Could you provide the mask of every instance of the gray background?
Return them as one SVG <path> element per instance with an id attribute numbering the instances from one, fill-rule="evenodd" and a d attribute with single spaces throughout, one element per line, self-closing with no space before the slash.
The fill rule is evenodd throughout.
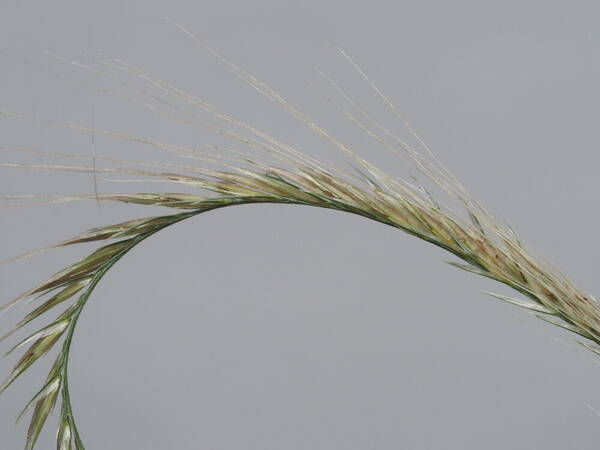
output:
<path id="1" fill-rule="evenodd" d="M 352 216 L 309 208 L 274 206 L 245 206 L 207 214 L 162 232 L 129 255 L 102 282 L 82 316 L 74 344 L 71 369 L 74 404 L 81 430 L 89 449 L 590 449 L 598 447 L 600 398 L 598 359 L 582 351 L 570 336 L 480 292 L 497 286 L 444 265 L 447 254 L 392 229 Z M 203 39 L 274 86 L 392 173 L 402 168 L 400 159 L 380 159 L 384 149 L 363 146 L 355 130 L 317 97 L 321 82 L 311 68 L 317 64 L 345 81 L 374 109 L 381 107 L 330 44 L 343 44 L 400 107 L 441 159 L 494 213 L 510 222 L 530 244 L 559 265 L 579 285 L 597 294 L 600 215 L 598 207 L 599 9 L 594 1 L 416 2 L 278 1 L 222 2 L 2 1 L 0 8 L 0 107 L 27 114 L 89 126 L 93 107 L 96 126 L 190 146 L 217 139 L 81 85 L 105 86 L 105 80 L 39 54 L 42 48 L 76 59 L 100 53 L 128 60 L 292 142 L 308 152 L 336 156 L 334 151 L 247 87 L 162 19 L 167 14 L 198 32 Z M 89 227 L 156 213 L 154 210 L 87 203 L 0 211 L 1 258 L 69 237 Z M 91 154 L 89 134 L 0 117 L 0 145 Z M 52 252 L 0 268 L 0 296 L 7 300 L 88 251 L 85 247 Z M 0 448 L 22 448 L 27 423 L 14 427 L 13 420 L 49 370 L 47 357 L 2 395 L 0 402 Z M 92 192 L 91 177 L 1 169 L 0 192 L 7 194 Z M 96 153 L 137 159 L 160 158 L 138 146 L 96 136 Z M 54 421 L 41 436 L 39 449 L 53 448 Z M 2 317 L 0 327 L 5 330 L 23 313 L 22 309 Z M 1 161 L 28 160 L 23 156 L 2 152 Z M 0 371 L 7 374 L 16 358 L 2 359 Z M 99 180 L 100 192 L 114 191 L 114 184 Z M 146 189 L 177 189 L 155 184 Z"/>

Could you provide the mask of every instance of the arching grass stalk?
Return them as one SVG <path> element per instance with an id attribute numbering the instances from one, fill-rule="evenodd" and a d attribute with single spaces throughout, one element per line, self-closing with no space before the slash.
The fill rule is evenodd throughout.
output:
<path id="1" fill-rule="evenodd" d="M 92 195 L 3 197 L 4 202 L 25 201 L 28 205 L 57 203 L 93 199 L 185 210 L 175 214 L 141 218 L 93 229 L 81 235 L 48 247 L 55 248 L 91 242 L 107 242 L 86 257 L 69 266 L 7 304 L 5 310 L 28 298 L 37 306 L 0 339 L 3 339 L 59 306 L 66 307 L 54 320 L 13 347 L 8 353 L 30 345 L 0 388 L 1 393 L 36 361 L 63 339 L 61 348 L 44 384 L 19 417 L 33 408 L 25 449 L 32 450 L 47 419 L 60 397 L 61 405 L 57 444 L 59 450 L 83 449 L 84 445 L 75 422 L 68 382 L 69 355 L 78 320 L 94 289 L 107 271 L 135 246 L 164 228 L 207 211 L 229 206 L 254 203 L 284 203 L 326 208 L 354 214 L 394 227 L 450 252 L 461 261 L 449 263 L 456 267 L 497 281 L 512 288 L 524 297 L 517 299 L 498 294 L 491 295 L 529 310 L 542 319 L 579 335 L 583 345 L 600 355 L 600 308 L 593 297 L 576 287 L 551 264 L 534 255 L 505 223 L 494 218 L 433 155 L 400 116 L 395 107 L 344 52 L 339 50 L 387 106 L 406 126 L 424 152 L 418 152 L 364 110 L 343 88 L 321 72 L 346 105 L 337 109 L 379 146 L 407 157 L 421 175 L 447 194 L 452 204 L 448 205 L 436 198 L 419 182 L 410 183 L 387 174 L 364 159 L 261 81 L 202 44 L 209 51 L 249 85 L 297 119 L 332 146 L 349 157 L 358 175 L 351 174 L 311 156 L 247 123 L 218 111 L 215 107 L 140 69 L 117 59 L 97 58 L 101 68 L 66 60 L 80 68 L 93 71 L 131 90 L 128 100 L 186 124 L 201 127 L 262 155 L 264 161 L 241 151 L 205 151 L 78 125 L 33 119 L 37 122 L 82 131 L 100 133 L 112 138 L 147 145 L 199 163 L 186 165 L 86 157 L 80 155 L 4 147 L 1 152 L 31 153 L 56 158 L 89 161 L 89 165 L 49 164 L 25 164 L 18 162 L 0 162 L 0 168 L 135 176 L 137 180 L 169 182 L 197 190 L 200 194 L 168 193 L 125 193 Z M 116 73 L 123 72 L 158 91 L 127 85 Z M 0 117 L 26 119 L 22 115 L 0 109 Z M 200 117 L 201 113 L 209 116 L 216 122 L 208 122 Z M 186 108 L 164 98 L 182 101 Z M 208 169 L 208 164 L 221 166 L 220 170 Z M 191 32 L 177 25 L 185 33 L 195 39 Z"/>

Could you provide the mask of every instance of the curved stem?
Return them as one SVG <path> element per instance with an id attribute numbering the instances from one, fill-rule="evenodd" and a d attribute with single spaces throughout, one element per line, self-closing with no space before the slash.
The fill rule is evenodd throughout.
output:
<path id="1" fill-rule="evenodd" d="M 297 202 L 281 201 L 259 197 L 239 198 L 225 199 L 221 202 L 199 210 L 173 215 L 173 220 L 152 230 L 140 234 L 131 239 L 130 244 L 98 268 L 85 291 L 73 305 L 69 325 L 59 358 L 59 369 L 62 380 L 62 403 L 61 412 L 62 420 L 66 420 L 70 427 L 76 446 L 77 450 L 85 449 L 74 419 L 70 395 L 68 377 L 68 369 L 69 355 L 73 338 L 77 323 L 83 308 L 97 285 L 106 273 L 128 252 L 144 240 L 167 227 L 204 212 L 228 206 L 252 203 L 295 203 Z"/>
<path id="2" fill-rule="evenodd" d="M 82 310 L 94 289 L 102 278 L 111 267 L 115 264 L 130 250 L 145 239 L 164 228 L 162 227 L 147 233 L 135 237 L 128 246 L 100 267 L 93 277 L 85 292 L 78 299 L 74 306 L 66 336 L 61 353 L 61 376 L 63 381 L 62 388 L 62 409 L 61 414 L 68 422 L 74 437 L 77 449 L 84 450 L 84 446 L 75 422 L 70 397 L 68 378 L 68 365 L 71 346 L 76 326 Z M 189 214 L 176 221 L 179 221 L 191 216 L 191 214 Z"/>
<path id="3" fill-rule="evenodd" d="M 165 228 L 181 221 L 211 210 L 234 205 L 257 203 L 283 203 L 304 205 L 336 210 L 354 214 L 400 229 L 412 235 L 429 242 L 450 252 L 474 266 L 486 271 L 477 261 L 449 246 L 430 236 L 409 228 L 404 227 L 381 215 L 371 213 L 349 205 L 330 200 L 322 203 L 311 203 L 299 200 L 281 199 L 270 197 L 250 197 L 236 198 L 232 197 L 213 200 L 203 208 L 170 216 L 174 219 L 151 230 L 141 233 L 130 239 L 129 244 L 98 268 L 85 291 L 73 305 L 69 324 L 58 362 L 62 380 L 62 407 L 61 412 L 62 420 L 66 420 L 70 427 L 76 449 L 81 450 L 85 448 L 75 423 L 70 396 L 68 378 L 68 369 L 69 355 L 74 334 L 81 313 L 91 294 L 104 275 L 128 252 L 144 240 Z M 496 280 L 511 285 L 503 280 Z"/>

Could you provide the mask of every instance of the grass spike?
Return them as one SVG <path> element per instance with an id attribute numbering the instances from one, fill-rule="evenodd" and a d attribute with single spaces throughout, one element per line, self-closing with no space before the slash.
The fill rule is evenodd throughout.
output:
<path id="1" fill-rule="evenodd" d="M 95 133 L 125 142 L 143 144 L 186 160 L 185 164 L 82 157 L 73 154 L 0 147 L 4 154 L 81 160 L 82 166 L 58 163 L 0 162 L 0 169 L 44 170 L 59 173 L 108 174 L 119 182 L 164 182 L 193 192 L 148 192 L 57 195 L 29 195 L 0 197 L 1 209 L 64 203 L 82 200 L 108 201 L 140 206 L 170 208 L 170 214 L 143 217 L 98 227 L 48 247 L 0 262 L 16 261 L 47 250 L 84 244 L 97 245 L 92 252 L 6 304 L 0 311 L 4 311 L 24 300 L 42 301 L 0 339 L 5 339 L 35 319 L 47 317 L 47 312 L 59 305 L 69 305 L 59 316 L 15 345 L 9 352 L 31 344 L 0 387 L 1 393 L 36 361 L 62 340 L 58 355 L 44 385 L 26 406 L 23 413 L 34 409 L 27 436 L 26 450 L 32 450 L 56 402 L 61 401 L 59 425 L 56 441 L 57 450 L 82 450 L 84 445 L 76 424 L 70 396 L 68 376 L 69 355 L 78 319 L 96 287 L 106 273 L 133 248 L 163 229 L 208 211 L 245 204 L 291 204 L 324 208 L 360 216 L 398 229 L 451 253 L 457 260 L 449 262 L 452 266 L 504 284 L 527 298 L 523 300 L 488 292 L 492 296 L 530 311 L 543 320 L 583 337 L 581 344 L 600 355 L 600 307 L 593 297 L 575 286 L 558 269 L 529 250 L 509 225 L 497 219 L 473 197 L 436 157 L 401 115 L 398 109 L 343 49 L 337 49 L 384 104 L 409 132 L 422 154 L 381 123 L 330 77 L 319 71 L 350 109 L 330 101 L 347 119 L 370 137 L 369 141 L 406 158 L 434 189 L 430 191 L 415 175 L 413 183 L 388 174 L 364 158 L 265 83 L 203 43 L 188 28 L 167 19 L 228 68 L 248 86 L 271 101 L 348 160 L 355 173 L 308 155 L 251 124 L 222 112 L 209 103 L 142 69 L 116 58 L 96 58 L 99 67 L 51 55 L 77 68 L 91 71 L 128 90 L 138 103 L 156 112 L 212 132 L 231 143 L 245 146 L 246 152 L 214 145 L 200 147 L 215 150 L 210 152 L 96 128 L 29 117 L 2 109 L 0 115 L 4 120 L 26 120 L 39 125 L 58 126 L 76 133 Z M 121 76 L 134 78 L 145 87 L 138 87 L 125 81 Z M 257 152 L 269 161 L 255 159 L 252 152 Z M 203 120 L 201 114 L 210 115 L 210 121 Z M 185 103 L 185 108 L 177 105 L 177 101 Z"/>

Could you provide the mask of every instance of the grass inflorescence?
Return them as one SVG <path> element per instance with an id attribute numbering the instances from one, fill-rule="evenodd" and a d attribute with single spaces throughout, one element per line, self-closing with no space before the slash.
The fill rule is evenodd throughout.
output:
<path id="1" fill-rule="evenodd" d="M 31 120 L 102 134 L 118 139 L 140 143 L 202 162 L 207 165 L 187 165 L 95 158 L 94 165 L 1 163 L 2 168 L 127 175 L 144 180 L 163 181 L 190 188 L 198 193 L 173 192 L 4 197 L 7 202 L 19 200 L 31 205 L 60 203 L 78 200 L 98 200 L 168 208 L 178 212 L 131 220 L 97 228 L 49 247 L 53 249 L 96 241 L 103 244 L 87 256 L 62 270 L 7 304 L 7 309 L 27 299 L 33 299 L 34 308 L 1 338 L 7 338 L 39 317 L 48 317 L 47 325 L 16 344 L 8 353 L 28 347 L 0 388 L 1 393 L 43 355 L 58 346 L 58 354 L 45 381 L 21 414 L 33 410 L 25 449 L 33 448 L 48 417 L 58 402 L 61 406 L 57 442 L 58 450 L 83 449 L 84 445 L 76 424 L 70 398 L 68 378 L 69 352 L 78 320 L 94 289 L 107 271 L 132 249 L 146 239 L 167 227 L 205 212 L 229 206 L 257 203 L 284 203 L 326 208 L 358 215 L 391 226 L 446 250 L 459 259 L 452 266 L 501 282 L 521 294 L 521 299 L 490 293 L 500 299 L 527 309 L 540 318 L 580 335 L 583 345 L 600 354 L 600 309 L 595 298 L 576 287 L 552 265 L 535 256 L 521 241 L 510 227 L 492 216 L 431 153 L 409 126 L 403 121 L 424 151 L 418 152 L 377 121 L 334 81 L 321 72 L 330 85 L 350 107 L 342 113 L 377 144 L 408 157 L 420 173 L 448 195 L 455 207 L 448 206 L 419 183 L 412 183 L 387 174 L 361 157 L 288 102 L 276 91 L 198 41 L 204 47 L 252 87 L 274 102 L 350 159 L 356 171 L 348 173 L 308 155 L 245 122 L 224 114 L 211 105 L 144 71 L 117 59 L 98 59 L 101 68 L 60 58 L 73 65 L 119 81 L 115 72 L 124 72 L 157 90 L 159 95 L 137 87 L 131 88 L 144 104 L 160 113 L 216 132 L 225 138 L 266 155 L 269 163 L 240 152 L 211 153 L 93 128 L 36 119 Z M 197 115 L 163 100 L 160 95 L 173 97 L 217 120 L 218 124 L 200 122 Z M 402 120 L 395 107 L 344 52 L 339 50 L 392 112 Z M 91 162 L 89 157 L 63 153 L 45 152 L 5 147 L 4 152 L 31 153 Z M 17 113 L 1 110 L 0 116 L 25 119 Z M 50 314 L 60 305 L 66 308 L 52 319 Z M 185 34 L 197 39 L 190 31 L 176 24 Z M 221 165 L 221 169 L 207 168 L 209 164 Z M 103 167 L 101 163 L 111 163 L 114 167 Z"/>

